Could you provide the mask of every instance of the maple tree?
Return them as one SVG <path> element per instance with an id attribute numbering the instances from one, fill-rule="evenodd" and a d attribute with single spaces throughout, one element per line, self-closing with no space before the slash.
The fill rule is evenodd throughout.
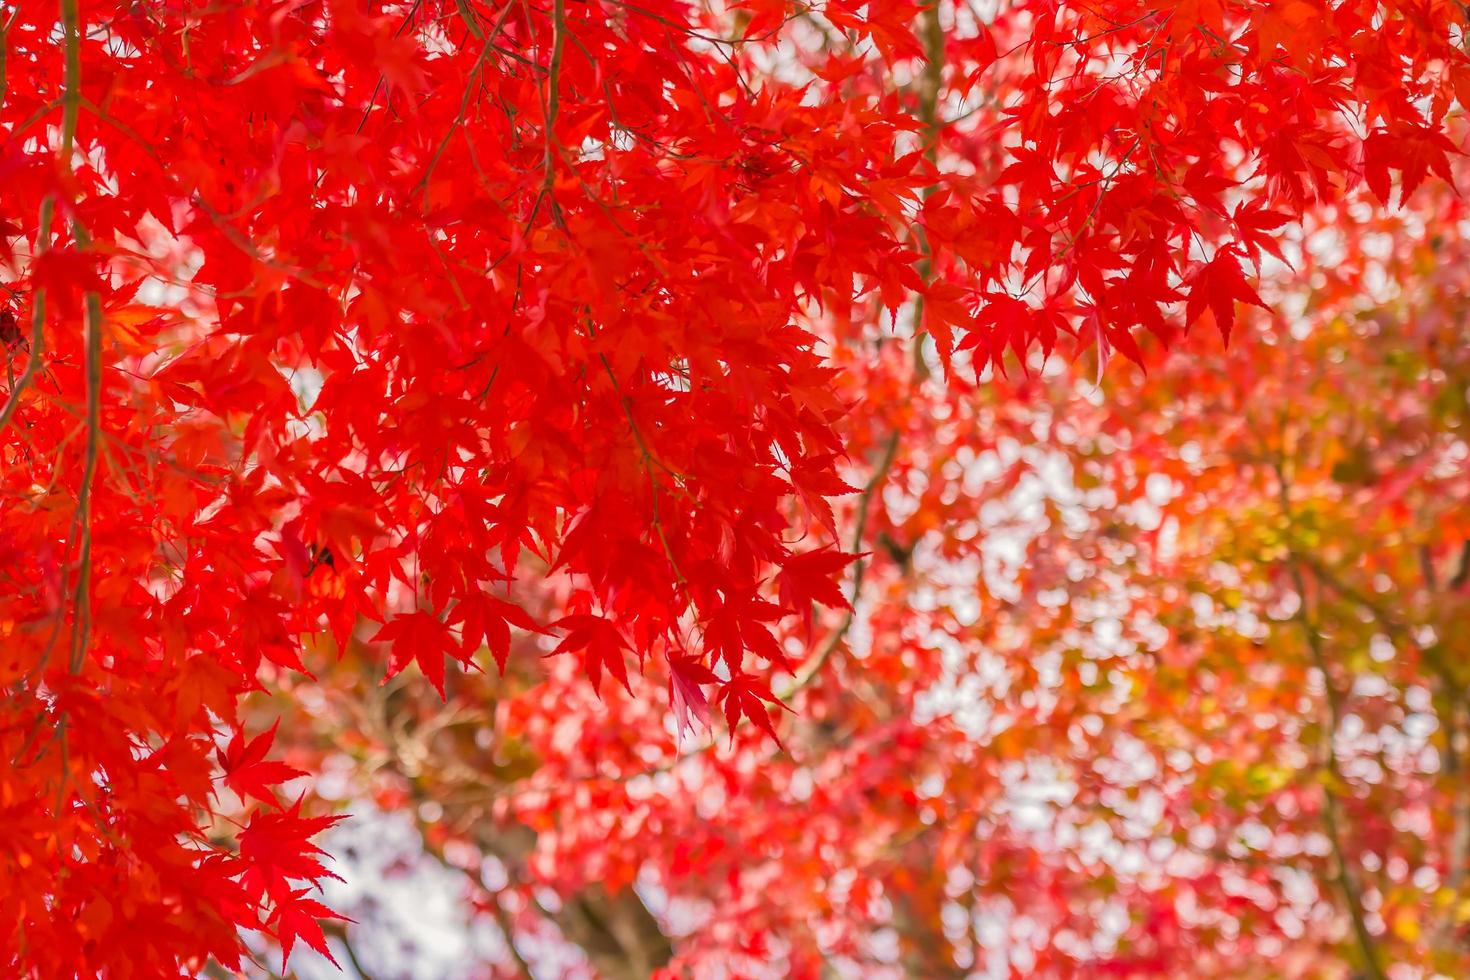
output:
<path id="1" fill-rule="evenodd" d="M 350 929 L 315 889 L 334 875 L 317 836 L 347 819 L 291 781 L 354 756 L 354 797 L 418 815 L 426 848 L 478 881 L 477 902 L 510 935 L 549 924 L 606 976 L 776 962 L 802 975 L 833 961 L 937 976 L 975 965 L 985 951 L 952 935 L 953 907 L 1021 930 L 1015 970 L 1250 968 L 1262 955 L 1343 956 L 1382 976 L 1390 961 L 1463 964 L 1463 887 L 1470 817 L 1454 786 L 1470 735 L 1453 625 L 1463 613 L 1463 370 L 1457 326 L 1459 203 L 1448 196 L 1470 82 L 1463 9 L 1449 0 L 1233 2 L 692 4 L 665 0 L 26 3 L 4 12 L 4 397 L 0 704 L 0 946 L 12 974 L 136 976 L 242 969 L 251 937 L 325 952 Z M 664 893 L 720 911 L 676 942 L 631 883 L 651 873 Z M 1070 787 L 1051 838 L 1008 811 L 1026 779 Z M 511 883 L 496 896 L 465 851 L 500 862 Z M 1194 864 L 1140 841 L 1201 850 Z M 1086 497 L 1058 500 L 1060 472 Z M 1283 309 L 1313 325 L 1296 341 Z"/>

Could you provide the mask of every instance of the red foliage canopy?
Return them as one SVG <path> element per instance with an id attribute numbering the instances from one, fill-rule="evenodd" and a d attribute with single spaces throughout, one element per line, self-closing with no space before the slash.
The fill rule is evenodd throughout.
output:
<path id="1" fill-rule="evenodd" d="M 861 577 L 833 512 L 850 459 L 891 460 L 893 449 L 846 428 L 850 412 L 894 405 L 911 377 L 940 366 L 956 386 L 1035 347 L 1145 359 L 1145 337 L 1169 343 L 1198 320 L 1231 334 L 1237 302 L 1259 303 L 1248 275 L 1282 230 L 1321 204 L 1407 193 L 1449 165 L 1446 113 L 1470 94 L 1461 5 L 1451 0 L 1289 0 L 1279 3 L 1019 0 L 982 19 L 970 4 L 752 0 L 728 8 L 673 0 L 142 2 L 22 0 L 5 18 L 0 259 L 10 302 L 0 326 L 9 368 L 0 426 L 0 683 L 0 949 L 9 974 L 142 976 L 240 963 L 240 928 L 325 948 L 310 885 L 328 874 L 310 838 L 337 818 L 311 816 L 272 789 L 296 772 L 268 759 L 271 735 L 242 732 L 236 704 L 266 678 L 328 662 L 371 620 L 386 677 L 416 666 L 442 692 L 449 659 L 473 668 L 482 649 L 503 669 L 514 631 L 549 634 L 545 652 L 579 657 L 593 688 L 626 687 L 634 671 L 665 674 L 682 724 L 710 716 L 708 686 L 731 728 L 748 720 L 774 737 L 777 697 L 823 666 L 789 638 L 815 604 L 842 610 L 844 577 Z M 875 358 L 853 342 L 876 331 L 897 341 L 876 356 L 885 371 L 845 371 Z M 216 804 L 220 786 L 256 800 L 235 826 Z M 554 602 L 526 602 L 527 562 Z"/>

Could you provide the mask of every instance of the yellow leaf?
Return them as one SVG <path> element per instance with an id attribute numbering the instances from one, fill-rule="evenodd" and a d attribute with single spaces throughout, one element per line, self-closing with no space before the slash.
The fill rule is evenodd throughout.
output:
<path id="1" fill-rule="evenodd" d="M 1393 919 L 1393 931 L 1396 936 L 1408 943 L 1413 943 L 1417 941 L 1420 935 L 1420 927 L 1417 914 L 1411 909 L 1406 907 L 1398 910 Z"/>

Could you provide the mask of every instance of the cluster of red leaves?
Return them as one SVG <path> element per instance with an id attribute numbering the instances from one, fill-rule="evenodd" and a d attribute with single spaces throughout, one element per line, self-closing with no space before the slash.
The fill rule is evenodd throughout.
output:
<path id="1" fill-rule="evenodd" d="M 1001 13 L 987 34 L 947 44 L 947 90 L 975 105 L 976 122 L 946 141 L 948 149 L 974 166 L 973 178 L 948 177 L 924 205 L 924 226 L 947 290 L 926 308 L 926 324 L 946 359 L 952 350 L 972 350 L 976 368 L 1002 364 L 1008 348 L 1021 358 L 1034 343 L 1048 350 L 1063 336 L 1142 362 L 1141 331 L 1169 344 L 1179 332 L 1178 304 L 1187 303 L 1184 328 L 1207 316 L 1229 340 L 1237 301 L 1260 304 L 1243 268 L 1277 251 L 1272 234 L 1313 208 L 1341 201 L 1364 180 L 1385 205 L 1396 174 L 1401 196 L 1411 193 L 1431 171 L 1447 178 L 1454 148 L 1441 129 L 1447 112 L 1470 88 L 1457 4 L 1295 1 L 1268 4 L 1208 0 L 1201 2 L 1020 3 Z M 1016 54 L 986 69 L 997 45 Z"/>
<path id="2" fill-rule="evenodd" d="M 844 400 L 820 328 L 869 324 L 919 294 L 942 359 L 973 348 L 976 367 L 1067 333 L 1138 357 L 1135 326 L 1168 339 L 1175 304 L 1230 330 L 1235 300 L 1256 301 L 1240 263 L 1270 247 L 1270 231 L 1362 180 L 1384 197 L 1396 171 L 1404 194 L 1444 161 L 1440 121 L 1468 77 L 1454 2 L 1016 4 L 986 28 L 955 7 L 935 95 L 898 90 L 893 78 L 922 68 L 914 6 L 833 2 L 815 12 L 855 43 L 820 54 L 802 47 L 795 79 L 755 68 L 798 30 L 788 3 L 749 4 L 733 19 L 678 0 L 534 4 L 291 2 L 23 4 L 5 29 L 3 264 L 27 337 L 10 341 L 3 454 L 0 750 L 0 869 L 14 885 L 0 901 L 0 946 L 13 973 L 129 975 L 238 959 L 238 927 L 323 945 L 306 887 L 327 874 L 306 840 L 325 820 L 265 805 L 235 834 L 215 827 L 214 778 L 260 800 L 279 776 L 238 728 L 239 697 L 346 645 L 360 619 L 377 622 L 388 675 L 414 662 L 440 688 L 449 658 L 471 665 L 482 648 L 503 664 L 512 629 L 558 634 L 545 651 L 579 655 L 594 686 L 639 668 L 669 670 L 675 703 L 700 716 L 712 684 L 730 725 L 745 717 L 772 732 L 773 681 L 799 666 L 769 624 L 844 602 L 831 497 L 845 495 Z M 516 599 L 517 570 L 532 559 L 565 583 L 557 620 L 533 620 Z M 979 98 L 972 124 L 915 119 Z M 936 139 L 956 167 L 941 175 L 925 150 Z"/>

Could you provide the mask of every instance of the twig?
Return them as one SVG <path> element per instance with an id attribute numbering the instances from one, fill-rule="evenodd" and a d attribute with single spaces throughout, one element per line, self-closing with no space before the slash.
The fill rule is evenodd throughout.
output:
<path id="1" fill-rule="evenodd" d="M 499 894 L 492 894 L 489 903 L 493 916 L 505 940 L 506 947 L 517 968 L 519 975 L 527 980 L 533 980 L 534 975 L 528 962 L 521 953 L 516 945 L 516 934 L 509 915 L 500 901 Z"/>
<path id="2" fill-rule="evenodd" d="M 921 19 L 926 61 L 919 83 L 919 101 L 917 117 L 924 127 L 927 144 L 925 153 L 931 162 L 937 160 L 937 109 L 945 56 L 945 36 L 939 16 L 939 0 L 935 0 L 926 7 Z M 798 670 L 789 689 L 778 696 L 785 702 L 812 683 L 843 641 L 855 622 L 861 589 L 867 571 L 867 559 L 861 557 L 855 562 L 849 610 L 841 623 L 819 652 Z M 872 498 L 885 481 L 896 455 L 900 440 L 900 431 L 896 425 L 889 435 L 883 455 L 859 498 L 857 519 L 851 546 L 852 551 L 860 551 L 866 532 Z M 928 368 L 923 355 L 926 334 L 921 329 L 923 301 L 922 295 L 916 299 L 913 362 L 915 382 L 920 385 L 928 376 Z M 921 227 L 916 224 L 914 230 L 921 253 L 918 271 L 920 278 L 927 281 L 932 272 L 933 254 Z M 927 198 L 934 189 L 927 186 L 922 193 Z"/>
<path id="3" fill-rule="evenodd" d="M 610 362 L 604 353 L 598 351 L 598 356 L 617 395 L 640 453 L 642 466 L 650 488 L 653 527 L 679 584 L 684 589 L 692 607 L 694 603 L 692 594 L 688 593 L 687 580 L 672 550 L 664 530 L 660 514 L 658 501 L 659 489 L 652 467 L 656 465 L 674 478 L 676 485 L 683 477 L 652 453 L 633 414 L 630 397 L 623 392 Z M 589 318 L 588 325 L 589 335 L 595 340 L 597 333 Z"/>
<path id="4" fill-rule="evenodd" d="M 338 922 L 324 922 L 322 928 L 324 933 L 337 939 L 341 944 L 349 962 L 361 980 L 374 980 L 373 976 L 361 963 L 351 940 L 349 932 L 345 924 Z"/>
<path id="5" fill-rule="evenodd" d="M 1448 698 L 1443 769 L 1446 783 L 1451 787 L 1452 802 L 1450 808 L 1450 841 L 1445 859 L 1446 867 L 1445 885 L 1457 896 L 1463 893 L 1467 875 L 1470 870 L 1470 775 L 1465 772 L 1467 754 L 1470 750 L 1470 706 L 1460 692 L 1451 690 L 1444 693 Z M 1456 909 L 1452 906 L 1445 913 L 1433 932 L 1433 944 L 1436 948 L 1453 949 L 1455 945 Z"/>
<path id="6" fill-rule="evenodd" d="M 5 98 L 8 93 L 8 78 L 7 73 L 8 51 L 8 36 L 10 28 L 19 12 L 18 6 L 16 10 L 12 15 L 0 28 L 0 108 L 3 108 Z"/>
<path id="7" fill-rule="evenodd" d="M 457 116 L 444 135 L 437 146 L 422 177 L 410 193 L 410 198 L 425 190 L 441 158 L 456 132 L 460 131 L 467 113 L 472 93 L 478 82 L 479 74 L 492 48 L 488 41 L 483 44 L 480 52 L 471 68 L 462 96 Z M 426 214 L 429 209 L 429 198 L 426 193 L 423 205 Z M 483 34 L 476 28 L 477 37 Z M 511 8 L 507 3 L 506 12 Z"/>
<path id="8" fill-rule="evenodd" d="M 96 293 L 89 291 L 85 296 L 86 318 L 86 349 L 85 376 L 87 397 L 86 434 L 83 475 L 78 497 L 78 519 L 81 525 L 78 578 L 75 600 L 77 607 L 77 622 L 70 662 L 70 671 L 75 674 L 81 670 L 89 645 L 92 623 L 91 595 L 93 534 L 92 523 L 95 479 L 101 441 L 101 398 L 102 312 L 100 299 Z M 79 223 L 73 228 L 80 245 L 87 236 Z"/>
<path id="9" fill-rule="evenodd" d="M 1462 545 L 1459 557 L 1459 563 L 1448 584 L 1451 591 L 1459 591 L 1470 578 L 1470 540 L 1465 540 Z"/>
<path id="10" fill-rule="evenodd" d="M 100 416 L 102 336 L 103 318 L 100 297 L 94 289 L 85 294 L 85 328 L 86 336 L 85 375 L 87 406 L 83 477 L 78 492 L 77 519 L 81 528 L 77 587 L 75 595 L 76 611 L 69 669 L 75 674 L 81 669 L 90 641 L 91 624 L 92 532 L 93 489 L 101 440 Z M 64 41 L 64 69 L 63 120 L 59 155 L 64 174 L 71 174 L 76 129 L 81 106 L 81 78 L 78 0 L 60 0 Z M 90 237 L 80 219 L 72 216 L 73 236 L 79 248 L 90 247 Z"/>
<path id="11" fill-rule="evenodd" d="M 0 411 L 0 432 L 8 425 L 18 406 L 22 395 L 33 381 L 42 361 L 44 349 L 45 299 L 44 289 L 33 289 L 31 300 L 31 334 L 26 366 L 11 388 L 6 403 Z M 54 212 L 54 198 L 49 195 L 41 202 L 37 237 L 32 262 L 49 249 Z"/>
<path id="12" fill-rule="evenodd" d="M 425 851 L 447 870 L 463 874 L 477 891 L 485 894 L 489 900 L 496 923 L 503 935 L 507 949 L 520 975 L 525 980 L 533 980 L 534 976 L 529 964 L 516 946 L 514 929 L 500 901 L 500 892 L 489 889 L 476 871 L 450 861 L 443 848 L 432 841 L 431 827 L 420 815 L 416 805 L 413 810 L 416 825 Z M 426 795 L 414 780 L 410 780 L 414 796 L 420 799 Z"/>
<path id="13" fill-rule="evenodd" d="M 73 532 L 80 525 L 81 544 L 69 667 L 71 674 L 80 672 L 90 640 L 91 620 L 91 493 L 100 445 L 101 300 L 95 291 L 86 292 L 86 325 L 87 441 L 83 476 L 78 495 L 78 506 L 72 525 Z M 77 0 L 61 0 L 64 59 L 63 119 L 58 157 L 65 174 L 69 176 L 80 104 L 80 38 Z M 68 715 L 64 709 L 58 715 L 52 738 L 30 764 L 36 764 L 52 742 L 60 742 L 61 762 L 55 812 L 60 813 L 66 803 L 70 769 L 67 737 Z M 39 674 L 49 660 L 61 624 L 58 617 L 48 646 L 31 673 Z M 73 236 L 80 247 L 86 248 L 90 241 L 84 226 L 73 217 Z M 49 236 L 49 198 L 42 205 Z"/>
<path id="14" fill-rule="evenodd" d="M 670 19 L 654 11 L 623 0 L 609 0 L 611 5 L 648 18 L 672 30 L 683 34 L 688 38 L 721 47 L 738 48 L 747 44 L 766 41 L 777 35 L 787 24 L 816 8 L 808 5 L 798 4 L 794 12 L 785 17 L 780 24 L 763 34 L 752 37 L 743 37 L 743 27 L 740 36 L 727 38 L 706 34 L 689 27 L 687 23 Z"/>
<path id="15" fill-rule="evenodd" d="M 867 559 L 860 557 L 855 561 L 848 613 L 835 632 L 831 635 L 818 653 L 799 669 L 790 688 L 779 696 L 784 701 L 788 701 L 796 694 L 812 683 L 853 626 L 867 567 Z M 890 435 L 880 462 L 864 488 L 857 505 L 858 512 L 851 547 L 854 552 L 860 549 L 866 533 L 872 498 L 885 481 L 896 455 L 900 439 L 900 432 L 896 427 Z"/>
<path id="16" fill-rule="evenodd" d="M 921 19 L 926 63 L 919 81 L 920 88 L 917 118 L 924 125 L 925 155 L 930 162 L 938 164 L 938 137 L 942 128 L 938 115 L 938 102 L 945 58 L 945 36 L 939 13 L 939 1 L 934 0 L 925 9 Z M 914 348 L 912 354 L 913 369 L 917 380 L 922 383 L 930 373 L 924 353 L 928 333 L 923 328 L 924 299 L 921 294 L 916 300 L 914 314 Z M 927 283 L 933 270 L 933 250 L 921 223 L 916 220 L 914 230 L 921 254 L 916 271 L 920 279 Z M 931 185 L 921 189 L 921 198 L 926 201 L 936 189 Z"/>
<path id="17" fill-rule="evenodd" d="M 479 40 L 485 40 L 485 34 L 479 23 L 478 16 L 471 7 L 468 0 L 456 0 L 456 5 L 460 16 L 470 33 Z M 507 3 L 504 9 L 506 11 L 510 10 L 511 4 Z M 502 12 L 502 21 L 504 18 L 504 12 Z"/>
<path id="18" fill-rule="evenodd" d="M 543 136 L 544 145 L 542 185 L 532 209 L 532 218 L 536 214 L 543 199 L 549 200 L 553 218 L 559 226 L 561 222 L 560 211 L 554 195 L 556 144 L 554 129 L 560 111 L 560 75 L 563 57 L 566 28 L 565 19 L 565 0 L 553 0 L 552 15 L 552 49 L 546 73 L 547 94 L 545 102 Z"/>

